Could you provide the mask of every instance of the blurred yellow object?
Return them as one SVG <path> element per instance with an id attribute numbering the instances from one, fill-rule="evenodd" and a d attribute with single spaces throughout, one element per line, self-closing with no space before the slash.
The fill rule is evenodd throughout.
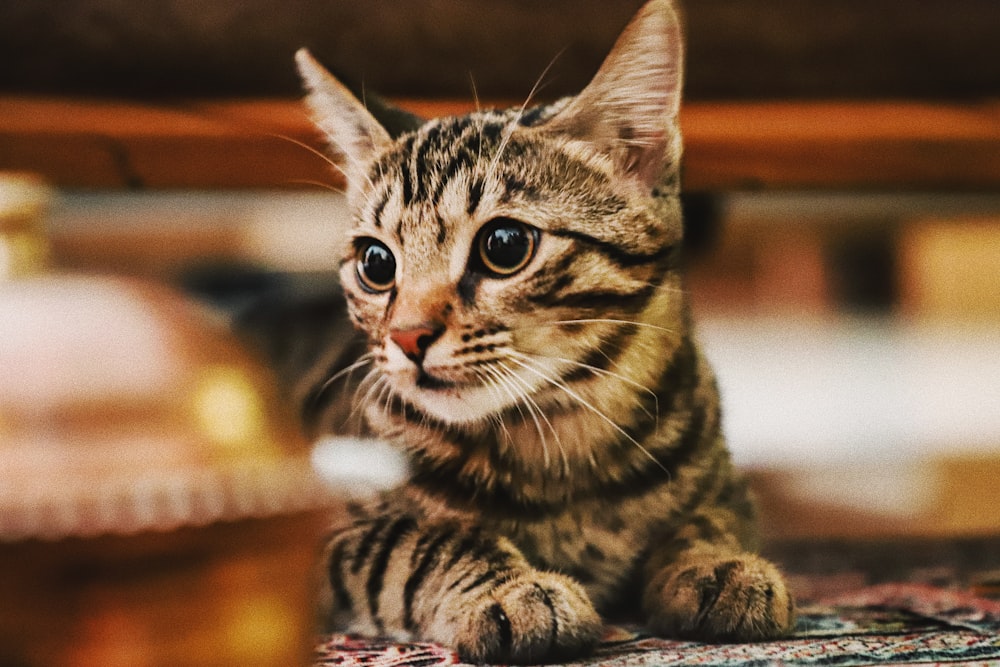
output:
<path id="1" fill-rule="evenodd" d="M 962 217 L 938 220 L 931 219 L 914 221 L 903 228 L 900 235 L 899 250 L 901 297 L 906 312 L 918 317 L 957 321 L 966 320 L 993 322 L 1000 320 L 1000 217 L 986 215 L 979 217 Z"/>
<path id="2" fill-rule="evenodd" d="M 256 449 L 261 456 L 271 456 L 279 453 L 267 435 L 262 417 L 263 409 L 261 397 L 248 375 L 241 369 L 222 365 L 206 367 L 198 380 L 196 388 L 191 395 L 194 417 L 206 439 L 219 451 L 230 449 L 238 456 L 248 447 Z"/>
<path id="3" fill-rule="evenodd" d="M 49 262 L 49 246 L 44 227 L 44 220 L 51 197 L 51 191 L 38 177 L 20 173 L 0 172 L 0 281 L 37 274 L 45 271 Z"/>
<path id="4" fill-rule="evenodd" d="M 57 275 L 0 283 L 0 558 L 0 665 L 292 665 L 309 663 L 313 626 L 314 568 L 321 536 L 335 507 L 331 495 L 311 467 L 308 448 L 290 416 L 283 412 L 269 376 L 207 312 L 166 288 L 120 279 Z"/>

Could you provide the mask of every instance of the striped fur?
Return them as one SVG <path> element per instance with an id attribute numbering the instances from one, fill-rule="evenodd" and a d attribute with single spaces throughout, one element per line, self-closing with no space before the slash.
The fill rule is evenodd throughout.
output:
<path id="1" fill-rule="evenodd" d="M 435 640 L 455 647 L 468 660 L 530 662 L 580 656 L 599 639 L 601 613 L 642 614 L 658 633 L 711 640 L 757 640 L 784 634 L 794 621 L 791 597 L 774 566 L 752 554 L 752 506 L 724 447 L 716 382 L 693 337 L 680 271 L 679 132 L 677 125 L 682 54 L 677 16 L 667 0 L 652 0 L 633 20 L 591 84 L 578 97 L 530 110 L 487 111 L 433 120 L 395 138 L 305 52 L 298 58 L 317 122 L 346 160 L 349 202 L 355 214 L 340 272 L 348 314 L 365 339 L 368 352 L 356 358 L 329 341 L 297 384 L 304 414 L 316 430 L 338 430 L 353 407 L 363 411 L 368 429 L 402 446 L 412 459 L 410 480 L 370 505 L 353 507 L 350 520 L 334 532 L 327 549 L 333 620 L 361 633 Z M 484 269 L 477 238 L 495 220 L 519 220 L 537 231 L 537 243 L 527 265 L 505 278 Z M 373 239 L 394 256 L 395 272 L 387 288 L 373 291 L 359 280 L 359 256 Z"/>

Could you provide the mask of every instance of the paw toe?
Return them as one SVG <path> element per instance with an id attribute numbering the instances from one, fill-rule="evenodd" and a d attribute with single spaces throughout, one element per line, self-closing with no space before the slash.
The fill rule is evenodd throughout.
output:
<path id="1" fill-rule="evenodd" d="M 582 588 L 570 579 L 555 574 L 531 573 L 508 581 L 484 597 L 477 609 L 467 617 L 466 624 L 457 637 L 456 646 L 463 659 L 479 662 L 499 662 L 528 663 L 570 659 L 584 655 L 592 649 L 600 635 L 601 621 Z"/>
<path id="2" fill-rule="evenodd" d="M 749 555 L 737 558 L 696 563 L 663 573 L 658 586 L 647 599 L 647 609 L 654 630 L 662 634 L 708 641 L 756 641 L 776 638 L 788 634 L 794 625 L 794 603 L 781 575 L 772 564 L 755 556 Z"/>

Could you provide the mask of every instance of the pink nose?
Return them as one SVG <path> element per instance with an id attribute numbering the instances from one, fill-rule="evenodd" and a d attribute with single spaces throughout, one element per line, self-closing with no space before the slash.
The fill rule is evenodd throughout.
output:
<path id="1" fill-rule="evenodd" d="M 427 325 L 422 325 L 399 330 L 390 330 L 390 338 L 404 353 L 407 357 L 417 363 L 421 363 L 428 348 L 440 335 L 444 329 Z"/>

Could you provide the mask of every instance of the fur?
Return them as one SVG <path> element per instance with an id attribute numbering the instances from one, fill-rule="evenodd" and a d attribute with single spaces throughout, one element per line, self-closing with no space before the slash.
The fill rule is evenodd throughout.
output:
<path id="1" fill-rule="evenodd" d="M 367 429 L 394 442 L 408 454 L 412 473 L 406 482 L 368 505 L 353 506 L 349 519 L 332 533 L 327 553 L 332 622 L 356 632 L 436 641 L 456 648 L 467 661 L 536 662 L 584 656 L 599 639 L 602 613 L 639 616 L 658 634 L 714 641 L 770 639 L 788 632 L 793 623 L 793 599 L 775 567 L 753 553 L 753 512 L 744 482 L 730 463 L 721 430 L 719 397 L 710 367 L 697 348 L 680 270 L 681 214 L 679 199 L 681 140 L 678 121 L 684 54 L 677 12 L 668 0 L 652 0 L 634 18 L 593 80 L 579 95 L 549 106 L 472 113 L 467 116 L 435 119 L 393 138 L 355 97 L 303 50 L 297 57 L 313 117 L 345 167 L 352 218 L 340 273 L 348 315 L 363 339 L 347 353 L 341 328 L 295 380 L 304 415 L 317 430 L 342 430 L 345 416 L 360 408 Z M 507 240 L 525 249 L 523 265 L 493 270 L 485 246 Z"/>

